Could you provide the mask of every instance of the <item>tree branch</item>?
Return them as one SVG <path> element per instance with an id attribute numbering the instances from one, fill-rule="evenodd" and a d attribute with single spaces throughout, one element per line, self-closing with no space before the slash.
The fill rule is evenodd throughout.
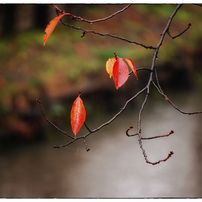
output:
<path id="1" fill-rule="evenodd" d="M 164 40 L 165 35 L 167 34 L 173 39 L 182 35 L 188 30 L 192 23 L 189 23 L 187 28 L 182 32 L 174 37 L 170 34 L 169 29 L 173 19 L 179 9 L 181 8 L 182 4 L 178 4 L 175 8 L 172 14 L 171 14 L 165 27 L 161 34 L 159 41 L 156 47 L 149 46 L 117 36 L 106 33 L 102 33 L 91 30 L 87 30 L 83 28 L 74 26 L 67 23 L 65 23 L 61 20 L 62 24 L 66 26 L 70 27 L 74 29 L 80 30 L 83 32 L 81 37 L 84 37 L 87 33 L 91 33 L 96 34 L 102 36 L 106 36 L 114 38 L 138 45 L 139 45 L 147 49 L 154 49 L 153 57 L 151 63 L 151 68 L 139 68 L 135 71 L 143 71 L 141 70 L 149 71 L 150 76 L 147 83 L 145 87 L 143 88 L 132 97 L 128 100 L 127 100 L 122 108 L 109 120 L 93 130 L 90 129 L 84 121 L 85 128 L 89 131 L 85 135 L 78 137 L 72 137 L 67 133 L 61 130 L 55 125 L 48 120 L 43 111 L 40 101 L 36 100 L 46 121 L 54 127 L 59 131 L 65 134 L 72 139 L 72 140 L 65 144 L 58 146 L 54 146 L 54 148 L 60 148 L 65 147 L 82 138 L 86 147 L 86 151 L 90 150 L 87 145 L 86 141 L 86 137 L 98 131 L 112 122 L 125 110 L 129 103 L 135 99 L 144 92 L 146 92 L 144 99 L 139 111 L 137 125 L 137 133 L 133 134 L 129 134 L 129 132 L 134 126 L 130 126 L 126 131 L 127 137 L 138 136 L 138 140 L 140 148 L 141 149 L 146 162 L 147 163 L 154 165 L 167 161 L 175 152 L 171 151 L 166 158 L 158 161 L 154 162 L 149 161 L 145 150 L 143 146 L 143 140 L 149 140 L 158 138 L 167 137 L 174 133 L 172 129 L 169 134 L 156 136 L 146 138 L 142 137 L 141 130 L 141 117 L 145 106 L 148 100 L 150 92 L 150 87 L 152 83 L 157 90 L 164 98 L 167 101 L 177 110 L 181 113 L 190 115 L 195 114 L 201 114 L 201 111 L 188 113 L 181 110 L 173 104 L 169 98 L 165 95 L 160 85 L 157 73 L 157 70 L 155 66 L 156 59 L 158 58 L 158 53 L 161 46 Z M 57 7 L 53 5 L 55 9 L 57 15 L 64 14 L 64 13 L 70 16 L 73 20 L 85 22 L 90 23 L 90 24 L 105 21 L 122 12 L 129 8 L 131 6 L 130 4 L 107 17 L 95 20 L 87 20 L 83 18 L 74 15 L 61 10 Z M 155 77 L 156 83 L 153 81 Z M 202 4 L 197 4 L 200 6 Z M 133 72 L 131 71 L 129 75 Z"/>
<path id="2" fill-rule="evenodd" d="M 36 101 L 40 108 L 42 114 L 47 122 L 54 127 L 60 132 L 66 135 L 72 139 L 74 139 L 74 137 L 73 137 L 64 131 L 63 131 L 56 126 L 56 125 L 49 121 L 44 112 L 43 111 L 41 104 L 41 100 L 40 102 L 37 98 Z"/>
<path id="3" fill-rule="evenodd" d="M 156 136 L 145 138 L 140 138 L 143 140 L 149 140 L 158 138 L 167 137 L 174 133 L 173 129 L 172 131 L 171 129 L 170 133 L 166 134 L 167 135 L 162 135 Z"/>
<path id="4" fill-rule="evenodd" d="M 159 89 L 157 85 L 153 82 L 153 84 L 161 95 L 163 96 L 165 100 L 169 102 L 173 107 L 181 113 L 186 115 L 190 115 L 201 114 L 202 112 L 202 111 L 190 112 L 185 112 L 181 110 L 176 106 L 174 104 L 163 92 Z"/>
<path id="5" fill-rule="evenodd" d="M 168 34 L 172 39 L 174 39 L 180 36 L 184 33 L 190 28 L 191 24 L 192 23 L 189 23 L 187 28 L 182 32 L 179 34 L 173 37 L 170 33 L 168 28 L 167 32 Z"/>
<path id="6" fill-rule="evenodd" d="M 82 32 L 81 38 L 82 37 L 84 37 L 87 33 L 91 33 L 96 34 L 102 36 L 107 36 L 113 38 L 119 39 L 130 43 L 135 43 L 133 44 L 139 45 L 147 49 L 155 49 L 155 47 L 151 46 L 147 46 L 143 44 L 139 43 L 138 42 L 126 39 L 127 38 L 119 37 L 119 36 L 106 33 L 103 33 L 97 32 L 93 30 L 87 30 L 83 28 L 74 26 L 67 23 L 64 23 L 62 19 L 60 19 L 63 25 L 70 27 L 77 30 L 81 30 Z M 53 5 L 52 5 L 55 9 L 57 15 L 64 14 L 71 17 L 73 21 L 74 20 L 77 21 L 81 21 L 85 22 L 90 23 L 90 24 L 99 22 L 108 20 L 115 16 L 124 11 L 132 5 L 130 4 L 128 5 L 122 9 L 114 13 L 107 17 L 101 19 L 93 20 L 89 20 L 79 17 L 81 16 L 76 16 L 70 13 L 66 13 L 58 8 L 57 6 Z"/>
<path id="7" fill-rule="evenodd" d="M 130 4 L 129 4 L 122 9 L 114 13 L 107 17 L 99 19 L 93 20 L 88 20 L 83 18 L 79 16 L 74 15 L 69 13 L 69 15 L 72 19 L 72 20 L 85 22 L 88 23 L 92 24 L 95 23 L 105 21 L 112 18 L 113 17 L 124 11 L 132 5 Z M 55 9 L 57 15 L 64 14 L 65 12 L 61 10 L 56 6 L 52 4 L 52 5 Z M 65 22 L 64 24 L 66 24 Z"/>

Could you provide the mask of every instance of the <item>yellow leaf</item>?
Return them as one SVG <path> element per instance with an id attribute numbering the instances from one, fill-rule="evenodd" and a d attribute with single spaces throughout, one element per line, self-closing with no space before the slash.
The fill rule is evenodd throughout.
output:
<path id="1" fill-rule="evenodd" d="M 113 75 L 113 68 L 114 64 L 116 61 L 115 57 L 111 58 L 110 57 L 106 63 L 106 70 L 110 77 L 110 79 Z"/>

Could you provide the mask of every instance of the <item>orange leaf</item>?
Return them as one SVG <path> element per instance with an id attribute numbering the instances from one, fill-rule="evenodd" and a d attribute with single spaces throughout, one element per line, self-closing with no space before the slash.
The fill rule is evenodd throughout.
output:
<path id="1" fill-rule="evenodd" d="M 106 63 L 106 70 L 110 77 L 110 79 L 113 75 L 113 68 L 114 64 L 116 61 L 115 57 L 112 57 L 111 59 L 110 57 Z"/>
<path id="2" fill-rule="evenodd" d="M 76 99 L 73 104 L 71 112 L 71 122 L 72 130 L 76 138 L 76 135 L 80 129 L 84 122 L 86 117 L 86 114 L 85 107 L 84 107 L 82 99 L 80 98 L 80 94 L 82 93 L 79 93 L 78 97 Z"/>
<path id="3" fill-rule="evenodd" d="M 115 84 L 117 90 L 120 87 L 127 81 L 129 74 L 128 66 L 126 64 L 123 60 L 122 58 L 117 57 L 117 59 L 115 63 L 114 62 L 113 71 L 113 77 Z"/>
<path id="4" fill-rule="evenodd" d="M 58 16 L 57 17 L 50 21 L 45 30 L 46 35 L 45 33 L 44 37 L 44 41 L 43 45 L 45 46 L 45 44 L 48 39 L 54 30 L 57 24 L 61 18 L 65 15 L 67 14 L 63 14 Z"/>
<path id="5" fill-rule="evenodd" d="M 125 58 L 125 60 L 131 69 L 134 73 L 138 81 L 138 79 L 137 73 L 135 67 L 135 66 L 133 62 L 130 58 Z"/>

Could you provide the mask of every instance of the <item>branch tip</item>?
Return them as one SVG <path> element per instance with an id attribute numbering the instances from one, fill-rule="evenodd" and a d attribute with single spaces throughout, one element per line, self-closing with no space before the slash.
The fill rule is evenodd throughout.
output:
<path id="1" fill-rule="evenodd" d="M 128 132 L 130 130 L 135 127 L 131 126 L 126 130 L 126 135 L 129 137 L 138 135 L 139 133 L 129 135 Z"/>
<path id="2" fill-rule="evenodd" d="M 146 159 L 146 162 L 153 165 L 159 164 L 159 163 L 167 161 L 174 153 L 175 152 L 171 151 L 170 152 L 166 158 L 162 160 L 160 160 L 156 162 L 153 163 L 149 161 Z"/>
<path id="3" fill-rule="evenodd" d="M 38 104 L 41 104 L 41 100 L 40 102 L 37 98 L 36 101 Z"/>

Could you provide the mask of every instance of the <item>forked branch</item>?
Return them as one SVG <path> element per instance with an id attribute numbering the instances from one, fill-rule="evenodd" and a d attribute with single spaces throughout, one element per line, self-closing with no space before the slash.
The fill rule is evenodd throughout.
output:
<path id="1" fill-rule="evenodd" d="M 130 4 L 129 4 L 122 9 L 114 13 L 107 17 L 99 19 L 93 20 L 88 20 L 83 18 L 79 16 L 74 15 L 69 13 L 69 15 L 73 20 L 77 21 L 81 21 L 86 22 L 91 24 L 99 22 L 105 21 L 112 18 L 113 17 L 124 11 L 132 5 Z M 53 5 L 52 5 L 55 9 L 57 15 L 64 14 L 65 12 L 59 9 L 57 6 Z M 65 25 L 66 25 L 66 23 L 62 23 Z"/>
<path id="2" fill-rule="evenodd" d="M 170 151 L 168 155 L 165 159 L 159 160 L 155 162 L 152 162 L 148 160 L 146 152 L 143 146 L 143 140 L 151 140 L 153 139 L 167 137 L 174 133 L 173 129 L 167 134 L 163 135 L 159 135 L 151 137 L 142 137 L 141 130 L 141 119 L 144 108 L 149 98 L 151 83 L 157 89 L 158 93 L 162 95 L 164 99 L 170 103 L 172 107 L 179 111 L 180 113 L 185 114 L 191 115 L 196 114 L 201 114 L 202 111 L 196 112 L 185 112 L 181 110 L 173 104 L 171 100 L 165 95 L 160 85 L 157 73 L 157 70 L 155 66 L 156 59 L 158 58 L 158 53 L 161 46 L 164 40 L 166 33 L 173 39 L 180 36 L 186 32 L 190 28 L 191 24 L 190 22 L 187 28 L 179 34 L 173 37 L 170 33 L 169 29 L 173 19 L 177 12 L 181 8 L 182 4 L 176 6 L 173 12 L 169 18 L 167 23 L 165 27 L 160 36 L 159 42 L 156 47 L 144 45 L 133 40 L 128 40 L 128 39 L 106 33 L 102 33 L 92 30 L 86 30 L 86 29 L 65 23 L 60 19 L 63 25 L 70 27 L 74 29 L 82 31 L 82 38 L 88 33 L 90 33 L 102 36 L 106 36 L 114 38 L 138 45 L 143 47 L 147 49 L 152 49 L 154 50 L 150 68 L 143 67 L 136 70 L 137 71 L 148 71 L 150 75 L 147 83 L 145 87 L 144 87 L 138 92 L 128 100 L 125 103 L 121 109 L 109 120 L 98 127 L 92 130 L 87 126 L 86 122 L 84 122 L 84 126 L 85 126 L 88 132 L 84 135 L 79 137 L 73 137 L 64 131 L 58 128 L 56 125 L 49 121 L 44 112 L 40 101 L 36 100 L 44 117 L 49 124 L 56 128 L 59 132 L 63 133 L 71 139 L 68 143 L 58 146 L 54 146 L 54 148 L 59 148 L 66 147 L 79 139 L 83 139 L 87 152 L 89 149 L 86 142 L 86 138 L 90 135 L 98 131 L 111 123 L 125 110 L 129 103 L 135 99 L 141 94 L 145 92 L 145 97 L 139 111 L 137 125 L 137 133 L 133 134 L 129 134 L 129 132 L 134 126 L 130 126 L 126 131 L 126 135 L 129 137 L 133 137 L 138 136 L 138 141 L 144 157 L 147 164 L 148 163 L 154 165 L 167 161 L 174 153 L 173 151 Z M 66 14 L 64 15 L 70 16 L 71 19 L 77 21 L 85 22 L 90 24 L 108 20 L 124 11 L 132 5 L 129 4 L 122 9 L 112 14 L 107 17 L 95 20 L 89 20 L 79 17 L 81 16 L 76 16 L 70 13 L 66 13 L 58 8 L 59 7 L 52 5 L 55 9 L 57 15 Z M 128 74 L 131 75 L 132 71 Z"/>

